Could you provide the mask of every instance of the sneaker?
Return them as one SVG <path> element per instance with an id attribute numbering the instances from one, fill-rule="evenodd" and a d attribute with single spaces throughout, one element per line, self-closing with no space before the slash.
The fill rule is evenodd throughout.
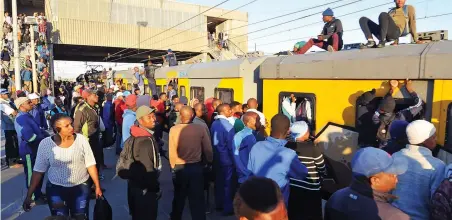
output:
<path id="1" fill-rule="evenodd" d="M 334 52 L 335 51 L 333 46 L 329 45 L 327 48 L 327 51 L 330 52 Z"/>
<path id="2" fill-rule="evenodd" d="M 384 48 L 386 45 L 386 41 L 380 41 L 377 47 L 378 48 Z"/>
<path id="3" fill-rule="evenodd" d="M 375 48 L 376 46 L 376 42 L 372 40 L 369 41 L 365 44 L 361 44 L 360 47 L 362 49 L 371 48 Z"/>

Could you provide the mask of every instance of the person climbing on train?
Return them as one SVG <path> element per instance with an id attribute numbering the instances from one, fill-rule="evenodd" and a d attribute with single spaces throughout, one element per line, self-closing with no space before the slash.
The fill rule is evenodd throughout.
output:
<path id="1" fill-rule="evenodd" d="M 330 52 L 337 51 L 341 50 L 343 45 L 343 38 L 342 40 L 343 33 L 343 29 L 341 20 L 334 17 L 334 13 L 332 9 L 328 8 L 322 13 L 323 21 L 325 24 L 321 33 L 316 39 L 313 38 L 308 41 L 304 46 L 300 48 L 294 47 L 294 53 L 299 54 L 305 54 L 312 46 L 316 46 L 322 49 L 326 50 Z"/>
<path id="2" fill-rule="evenodd" d="M 353 175 L 350 186 L 336 191 L 330 198 L 325 206 L 325 220 L 346 219 L 355 219 L 407 220 L 411 218 L 408 215 L 390 204 L 390 201 L 398 198 L 391 195 L 389 192 L 398 186 L 398 176 L 406 172 L 407 168 L 406 161 L 397 159 L 389 155 L 383 150 L 371 147 L 366 147 L 356 152 L 352 159 L 351 164 Z"/>
<path id="3" fill-rule="evenodd" d="M 380 103 L 378 108 L 375 112 L 372 119 L 374 124 L 379 126 L 376 134 L 380 149 L 386 146 L 387 142 L 390 138 L 390 134 L 389 130 L 391 123 L 395 120 L 401 120 L 409 122 L 413 121 L 417 117 L 419 116 L 423 108 L 423 101 L 417 94 L 414 90 L 412 80 L 407 80 L 405 84 L 406 89 L 410 95 L 413 100 L 413 104 L 406 108 L 395 113 L 396 108 L 396 104 L 395 100 L 392 96 L 393 91 L 398 87 L 398 82 L 394 80 L 390 81 L 391 87 L 389 91 Z"/>
<path id="4" fill-rule="evenodd" d="M 375 112 L 378 106 L 378 101 L 376 98 L 376 89 L 371 89 L 373 90 L 365 92 L 357 98 L 356 103 L 357 109 L 356 113 L 357 117 L 356 124 L 356 128 L 359 134 L 358 142 L 360 146 L 373 146 L 378 147 L 378 142 L 376 138 L 376 134 L 379 126 L 374 124 L 372 119 Z"/>
<path id="5" fill-rule="evenodd" d="M 416 21 L 415 8 L 410 5 L 406 5 L 406 0 L 394 0 L 396 7 L 392 8 L 388 13 L 382 12 L 379 16 L 379 24 L 377 24 L 368 18 L 366 17 L 361 17 L 359 21 L 362 30 L 368 42 L 360 46 L 363 48 L 374 48 L 376 47 L 381 48 L 385 47 L 385 43 L 394 41 L 393 45 L 397 45 L 400 37 L 404 37 L 411 33 L 413 40 L 413 42 L 420 44 L 424 43 L 418 39 L 416 28 Z M 379 44 L 377 45 L 372 35 L 373 35 L 379 40 Z"/>

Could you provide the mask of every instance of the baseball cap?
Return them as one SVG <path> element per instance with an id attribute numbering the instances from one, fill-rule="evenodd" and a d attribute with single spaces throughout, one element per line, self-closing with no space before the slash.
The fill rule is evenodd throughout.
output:
<path id="1" fill-rule="evenodd" d="M 39 99 L 40 98 L 36 93 L 32 93 L 28 95 L 28 99 L 32 100 L 35 99 Z"/>
<path id="2" fill-rule="evenodd" d="M 17 98 L 14 102 L 15 106 L 18 108 L 20 108 L 20 106 L 30 100 L 26 97 L 19 97 L 21 98 Z"/>
<path id="3" fill-rule="evenodd" d="M 116 97 L 123 96 L 125 95 L 121 92 L 117 92 L 119 93 L 116 93 Z"/>
<path id="4" fill-rule="evenodd" d="M 167 53 L 168 52 L 173 52 L 172 49 L 168 49 Z"/>
<path id="5" fill-rule="evenodd" d="M 137 103 L 137 96 L 135 95 L 130 95 L 126 97 L 126 101 L 125 102 L 126 106 L 130 107 L 131 106 L 135 106 Z"/>
<path id="6" fill-rule="evenodd" d="M 386 152 L 380 149 L 372 147 L 366 147 L 356 152 L 351 162 L 352 168 L 352 173 L 362 175 L 369 177 L 381 172 L 399 175 L 405 173 L 408 168 L 408 164 L 405 158 L 397 157 L 393 157 Z"/>
<path id="7" fill-rule="evenodd" d="M 144 106 L 141 106 L 137 109 L 136 114 L 136 120 L 138 120 L 144 116 L 148 115 L 155 112 L 155 109 L 153 108 L 151 108 L 147 106 L 142 105 Z"/>
<path id="8" fill-rule="evenodd" d="M 298 121 L 293 123 L 290 128 L 291 136 L 295 139 L 299 138 L 304 135 L 308 132 L 308 124 L 306 122 L 302 121 Z"/>
<path id="9" fill-rule="evenodd" d="M 123 95 L 125 96 L 123 97 L 126 97 L 130 95 L 131 95 L 130 91 L 124 91 Z"/>
<path id="10" fill-rule="evenodd" d="M 0 94 L 3 94 L 1 95 L 5 94 L 9 94 L 9 91 L 6 89 L 2 88 L 1 90 L 0 88 Z"/>

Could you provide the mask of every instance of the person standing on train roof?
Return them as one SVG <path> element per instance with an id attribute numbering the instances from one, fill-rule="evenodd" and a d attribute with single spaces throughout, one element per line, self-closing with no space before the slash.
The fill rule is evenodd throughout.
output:
<path id="1" fill-rule="evenodd" d="M 167 54 L 167 55 L 162 56 L 164 64 L 165 62 L 169 62 L 168 63 L 170 67 L 172 66 L 176 66 L 178 65 L 176 56 L 171 49 L 168 49 Z"/>
<path id="2" fill-rule="evenodd" d="M 303 179 L 308 175 L 308 169 L 299 160 L 295 151 L 284 146 L 288 143 L 286 139 L 289 134 L 290 122 L 286 116 L 282 114 L 276 114 L 271 120 L 271 132 L 269 137 L 267 137 L 265 141 L 261 141 L 256 143 L 251 150 L 247 167 L 250 172 L 255 176 L 266 177 L 275 181 L 279 186 L 283 194 L 284 200 L 287 208 L 290 190 L 289 185 L 289 178 Z"/>
<path id="3" fill-rule="evenodd" d="M 386 220 L 407 220 L 411 218 L 408 215 L 390 204 L 393 199 L 397 200 L 397 197 L 391 195 L 390 191 L 399 186 L 398 179 L 402 173 L 407 172 L 407 161 L 392 157 L 384 151 L 380 149 L 372 147 L 366 147 L 356 152 L 351 163 L 353 175 L 352 181 L 349 187 L 344 188 L 337 191 L 331 196 L 325 206 L 325 220 L 346 219 Z"/>
<path id="4" fill-rule="evenodd" d="M 390 134 L 389 130 L 391 123 L 395 120 L 403 120 L 409 122 L 413 121 L 421 112 L 423 108 L 423 101 L 417 94 L 414 90 L 412 80 L 407 80 L 405 86 L 411 97 L 413 101 L 411 105 L 407 108 L 396 112 L 395 113 L 396 105 L 395 99 L 391 95 L 398 86 L 398 82 L 394 80 L 390 81 L 391 88 L 380 103 L 378 108 L 372 117 L 373 123 L 378 126 L 377 135 L 377 139 L 379 143 L 380 148 L 386 148 L 387 142 L 390 138 Z"/>
<path id="5" fill-rule="evenodd" d="M 383 48 L 387 42 L 395 41 L 392 45 L 397 45 L 400 37 L 403 37 L 411 34 L 413 42 L 418 44 L 422 44 L 424 42 L 420 40 L 419 41 L 416 29 L 416 19 L 415 8 L 410 5 L 406 5 L 406 0 L 394 0 L 396 7 L 391 9 L 388 13 L 382 12 L 379 16 L 379 24 L 377 24 L 368 18 L 364 17 L 360 18 L 359 22 L 362 30 L 368 42 L 361 47 L 364 48 Z M 379 40 L 379 44 L 377 45 L 372 35 L 373 35 Z"/>
<path id="6" fill-rule="evenodd" d="M 288 208 L 288 214 L 290 219 L 322 219 L 322 196 L 321 191 L 322 180 L 326 174 L 326 169 L 323 155 L 320 150 L 310 139 L 309 125 L 304 121 L 293 122 L 290 128 L 290 139 L 292 140 L 287 143 L 286 147 L 293 150 L 297 153 L 300 162 L 306 166 L 308 170 L 308 176 L 304 179 L 290 178 L 290 192 Z"/>
<path id="7" fill-rule="evenodd" d="M 332 52 L 341 50 L 343 45 L 343 38 L 342 40 L 343 33 L 343 29 L 342 25 L 341 20 L 335 18 L 333 10 L 328 8 L 322 13 L 323 21 L 325 24 L 322 31 L 320 35 L 318 35 L 317 39 L 310 39 L 304 46 L 300 48 L 294 47 L 294 53 L 299 54 L 305 54 L 312 46 L 316 46 L 327 51 Z"/>
<path id="8" fill-rule="evenodd" d="M 436 149 L 436 129 L 432 123 L 424 120 L 417 120 L 407 125 L 406 132 L 409 143 L 404 149 L 392 155 L 396 159 L 404 159 L 408 161 L 408 170 L 403 174 L 398 177 L 398 184 L 392 194 L 399 198 L 391 204 L 409 215 L 412 220 L 418 220 L 429 219 L 430 213 L 430 203 L 432 196 L 440 185 L 444 178 L 445 166 L 444 162 L 432 155 L 432 151 Z"/>
<path id="9" fill-rule="evenodd" d="M 215 167 L 215 201 L 217 209 L 222 209 L 224 215 L 229 215 L 233 213 L 233 208 L 232 204 L 235 182 L 233 182 L 234 165 L 233 152 L 233 139 L 235 134 L 233 126 L 230 122 L 229 118 L 231 117 L 232 112 L 228 104 L 222 104 L 217 107 L 218 116 L 216 116 L 214 121 L 211 126 L 211 136 L 215 155 L 214 161 L 216 162 Z"/>
<path id="10" fill-rule="evenodd" d="M 253 112 L 249 112 L 243 115 L 243 120 L 245 127 L 240 131 L 234 135 L 233 144 L 233 152 L 234 162 L 238 178 L 238 185 L 243 184 L 248 178 L 252 173 L 247 169 L 249 157 L 249 153 L 254 145 L 258 140 L 257 136 L 257 132 L 260 128 L 261 124 L 259 119 L 260 119 L 258 114 Z"/>

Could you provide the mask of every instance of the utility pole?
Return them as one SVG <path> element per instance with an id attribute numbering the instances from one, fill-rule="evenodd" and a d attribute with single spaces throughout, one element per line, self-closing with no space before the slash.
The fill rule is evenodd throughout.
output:
<path id="1" fill-rule="evenodd" d="M 18 28 L 17 7 L 17 0 L 12 0 L 12 7 L 13 27 L 13 43 L 14 63 L 15 79 L 15 83 L 16 91 L 22 89 L 21 83 L 20 68 L 20 61 L 19 56 L 20 56 L 19 52 L 18 33 Z"/>
<path id="2" fill-rule="evenodd" d="M 34 32 L 33 25 L 30 25 L 31 47 L 31 56 L 32 68 L 33 86 L 33 91 L 36 93 L 40 93 L 38 89 L 38 78 L 36 68 L 36 55 L 34 51 L 35 51 L 35 45 Z"/>

